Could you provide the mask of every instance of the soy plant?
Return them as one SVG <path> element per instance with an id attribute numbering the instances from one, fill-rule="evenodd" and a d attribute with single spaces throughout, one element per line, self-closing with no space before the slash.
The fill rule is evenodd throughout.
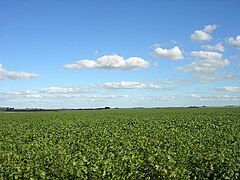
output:
<path id="1" fill-rule="evenodd" d="M 240 108 L 183 109 L 123 109 L 103 111 L 70 111 L 19 113 L 0 113 L 0 179 L 239 179 L 240 161 Z"/>

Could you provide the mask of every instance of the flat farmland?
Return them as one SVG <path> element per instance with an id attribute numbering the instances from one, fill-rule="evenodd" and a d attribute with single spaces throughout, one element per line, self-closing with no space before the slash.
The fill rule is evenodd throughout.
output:
<path id="1" fill-rule="evenodd" d="M 240 108 L 198 108 L 194 109 L 180 108 L 164 109 L 128 109 L 106 110 L 41 112 L 7 113 L 0 113 L 0 179 L 239 179 L 240 167 Z"/>

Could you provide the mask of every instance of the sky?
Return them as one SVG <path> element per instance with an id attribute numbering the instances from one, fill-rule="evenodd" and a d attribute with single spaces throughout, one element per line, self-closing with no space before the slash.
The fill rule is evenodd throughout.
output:
<path id="1" fill-rule="evenodd" d="M 113 107 L 133 107 L 206 106 L 240 105 L 240 1 L 219 1 L 215 0 L 209 1 L 177 1 L 135 0 L 112 1 L 108 0 L 96 1 L 91 0 L 81 1 L 30 1 L 0 1 L 0 107 L 31 108 L 64 108 Z"/>

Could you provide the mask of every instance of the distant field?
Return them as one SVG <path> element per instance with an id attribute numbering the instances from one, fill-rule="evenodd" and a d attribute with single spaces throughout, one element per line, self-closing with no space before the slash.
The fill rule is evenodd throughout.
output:
<path id="1" fill-rule="evenodd" d="M 121 179 L 214 179 L 240 179 L 240 108 L 218 108 L 206 109 L 201 109 L 147 109 L 87 111 L 32 112 L 24 113 L 0 113 L 0 179 Z"/>

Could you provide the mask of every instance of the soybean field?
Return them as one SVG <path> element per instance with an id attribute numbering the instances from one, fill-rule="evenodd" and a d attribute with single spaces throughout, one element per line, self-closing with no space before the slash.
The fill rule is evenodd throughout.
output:
<path id="1" fill-rule="evenodd" d="M 180 108 L 167 108 L 163 109 L 119 109 L 83 111 L 32 112 L 0 113 L 0 179 L 112 179 L 116 180 L 121 179 L 240 179 L 240 108 L 198 108 L 194 109 Z"/>

